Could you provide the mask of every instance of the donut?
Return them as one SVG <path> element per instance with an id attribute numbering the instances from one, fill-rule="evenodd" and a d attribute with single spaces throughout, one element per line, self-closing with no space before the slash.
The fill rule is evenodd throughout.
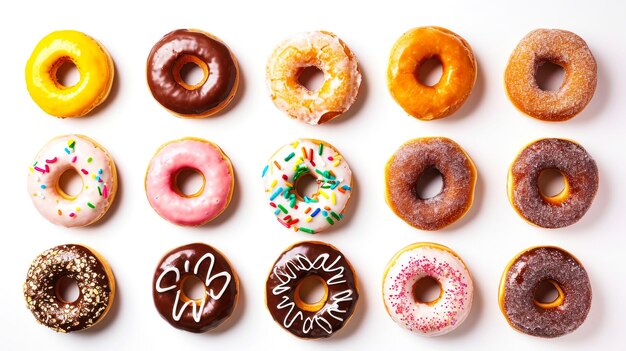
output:
<path id="1" fill-rule="evenodd" d="M 537 119 L 548 121 L 564 121 L 570 119 L 582 111 L 593 97 L 597 82 L 597 64 L 585 41 L 574 33 L 568 31 L 556 29 L 537 29 L 527 34 L 521 41 L 512 53 L 505 71 L 505 86 L 509 98 L 516 108 L 525 114 Z M 544 91 L 538 85 L 535 77 L 539 68 L 547 61 L 560 66 L 565 70 L 564 80 L 560 88 L 555 91 Z"/>
<path id="2" fill-rule="evenodd" d="M 468 316 L 471 308 L 473 297 L 473 284 L 471 274 L 460 257 L 449 248 L 438 244 L 421 242 L 407 246 L 394 255 L 387 266 L 384 274 L 382 287 L 384 304 L 387 312 L 394 322 L 410 331 L 423 336 L 434 336 L 446 334 L 457 328 Z M 440 289 L 440 294 L 434 301 L 428 302 L 419 301 L 415 293 L 416 284 L 422 279 L 428 277 L 433 278 L 438 282 Z"/>
<path id="3" fill-rule="evenodd" d="M 326 31 L 313 31 L 297 35 L 282 42 L 273 52 L 268 60 L 266 68 L 266 82 L 273 102 L 277 108 L 291 117 L 312 125 L 318 125 L 329 121 L 346 112 L 356 100 L 361 82 L 361 76 L 356 57 L 344 42 L 334 34 Z M 314 91 L 309 90 L 298 81 L 299 76 L 306 67 L 316 67 L 324 73 L 324 81 L 320 88 Z"/>
<path id="4" fill-rule="evenodd" d="M 44 112 L 60 118 L 84 116 L 106 100 L 111 89 L 114 76 L 114 64 L 108 52 L 98 41 L 83 33 L 72 30 L 63 30 L 50 33 L 37 44 L 26 64 L 25 75 L 27 89 L 32 99 Z M 57 69 L 67 62 L 72 62 L 80 74 L 80 80 L 73 86 L 64 86 L 57 80 Z"/>
<path id="5" fill-rule="evenodd" d="M 432 231 L 441 229 L 453 223 L 465 215 L 469 210 L 473 202 L 477 173 L 476 169 L 472 161 L 465 151 L 456 143 L 449 139 L 441 137 L 425 137 L 411 140 L 402 145 L 389 160 L 385 169 L 386 193 L 386 200 L 393 212 L 408 224 L 419 229 Z M 434 167 L 441 175 L 443 179 L 443 187 L 439 194 L 431 198 L 421 199 L 416 190 L 416 186 L 422 174 L 427 170 Z"/>
<path id="6" fill-rule="evenodd" d="M 83 135 L 71 134 L 56 137 L 49 141 L 39 152 L 30 166 L 27 178 L 27 187 L 34 205 L 41 215 L 52 223 L 68 227 L 80 227 L 89 225 L 94 223 L 104 216 L 114 201 L 117 193 L 118 180 L 115 164 L 107 151 L 95 141 Z M 79 175 L 82 181 L 81 191 L 76 195 L 68 195 L 59 185 L 59 180 L 66 171 L 72 171 Z"/>
<path id="7" fill-rule="evenodd" d="M 236 273 L 226 257 L 220 252 L 207 244 L 199 243 L 193 243 L 176 248 L 166 253 L 157 266 L 153 281 L 153 296 L 155 307 L 162 317 L 171 325 L 176 328 L 195 333 L 202 333 L 215 328 L 227 320 L 233 312 L 237 304 L 239 292 L 239 281 Z M 185 294 L 184 285 L 186 280 L 191 277 L 195 277 L 203 282 L 204 293 L 202 298 L 197 300 L 192 299 Z"/>
<path id="8" fill-rule="evenodd" d="M 354 312 L 359 298 L 357 277 L 352 267 L 344 255 L 334 247 L 326 243 L 313 241 L 308 241 L 295 244 L 284 251 L 275 262 L 268 276 L 266 284 L 266 305 L 274 320 L 284 329 L 299 338 L 310 339 L 328 338 L 344 327 Z M 309 303 L 302 300 L 300 296 L 301 283 L 308 277 L 314 277 L 322 282 L 324 289 L 324 294 L 321 300 L 315 303 Z"/>
<path id="9" fill-rule="evenodd" d="M 28 271 L 23 290 L 27 306 L 39 323 L 57 332 L 65 333 L 87 329 L 95 325 L 103 319 L 113 305 L 115 294 L 115 280 L 112 272 L 108 264 L 100 254 L 94 250 L 85 246 L 74 244 L 67 244 L 54 247 L 43 252 L 35 258 Z M 78 298 L 74 301 L 66 301 L 60 296 L 59 287 L 59 281 L 63 278 L 68 278 L 76 282 L 79 292 Z"/>
<path id="10" fill-rule="evenodd" d="M 232 197 L 235 182 L 232 164 L 229 159 L 217 145 L 203 139 L 187 137 L 169 142 L 161 146 L 151 160 L 145 176 L 145 188 L 147 197 L 153 209 L 163 218 L 175 224 L 183 226 L 200 226 L 212 220 L 221 214 L 227 207 Z M 192 170 L 200 173 L 204 182 L 201 188 L 196 194 L 184 195 L 176 185 L 176 177 L 184 170 Z"/>
<path id="11" fill-rule="evenodd" d="M 163 107 L 176 116 L 187 118 L 203 118 L 216 114 L 227 106 L 233 99 L 237 91 L 239 80 L 239 71 L 236 58 L 226 45 L 219 39 L 211 34 L 197 30 L 189 29 L 178 29 L 167 34 L 155 44 L 150 53 L 147 62 L 147 80 L 149 88 L 153 96 Z M 194 64 L 201 68 L 204 74 L 200 82 L 193 85 L 187 84 L 181 76 L 181 71 L 186 64 Z"/>
<path id="12" fill-rule="evenodd" d="M 331 145 L 327 142 L 313 139 L 298 139 L 293 142 L 282 147 L 272 156 L 264 168 L 262 174 L 263 183 L 270 207 L 279 222 L 287 228 L 310 234 L 318 233 L 334 225 L 343 219 L 343 212 L 349 202 L 352 192 L 352 173 L 349 166 L 341 154 Z M 296 189 L 299 181 L 308 175 L 315 178 L 319 189 L 313 194 L 307 195 L 298 193 Z"/>
<path id="13" fill-rule="evenodd" d="M 507 183 L 508 197 L 513 209 L 526 221 L 537 226 L 545 228 L 562 228 L 573 224 L 583 217 L 591 205 L 597 191 L 599 182 L 598 170 L 595 162 L 583 147 L 573 141 L 555 138 L 537 140 L 524 147 L 514 160 L 509 170 Z M 563 176 L 565 180 L 565 187 L 559 194 L 552 196 L 544 195 L 539 188 L 539 178 L 542 172 L 551 169 L 558 170 Z"/>
<path id="14" fill-rule="evenodd" d="M 396 42 L 391 51 L 387 72 L 388 89 L 395 100 L 409 115 L 421 120 L 432 120 L 449 116 L 460 108 L 470 95 L 477 77 L 477 64 L 470 46 L 463 38 L 447 29 L 439 27 L 419 27 L 410 30 L 402 35 Z M 433 57 L 441 62 L 443 70 L 439 82 L 432 86 L 424 85 L 418 78 L 421 65 Z"/>
<path id="15" fill-rule="evenodd" d="M 538 337 L 551 338 L 558 337 L 573 332 L 584 322 L 590 309 L 592 297 L 592 290 L 587 273 L 582 265 L 573 255 L 558 247 L 540 246 L 527 249 L 521 252 L 511 260 L 505 269 L 501 279 L 498 293 L 500 309 L 508 322 L 513 328 L 523 333 Z M 537 288 L 540 284 L 546 282 L 552 284 L 558 293 L 558 297 L 554 301 L 547 303 L 537 301 L 534 296 Z"/>

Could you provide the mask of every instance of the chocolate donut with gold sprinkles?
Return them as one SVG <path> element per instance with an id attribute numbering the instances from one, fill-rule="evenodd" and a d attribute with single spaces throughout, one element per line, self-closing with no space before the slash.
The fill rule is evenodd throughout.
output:
<path id="1" fill-rule="evenodd" d="M 67 244 L 48 249 L 35 258 L 28 271 L 24 287 L 24 294 L 28 308 L 33 314 L 38 322 L 57 332 L 69 332 L 82 330 L 91 327 L 101 321 L 108 312 L 114 301 L 115 289 L 115 282 L 113 274 L 108 264 L 95 250 L 81 245 Z M 66 301 L 60 296 L 59 283 L 64 277 L 73 280 L 78 284 L 79 296 L 75 301 Z"/>

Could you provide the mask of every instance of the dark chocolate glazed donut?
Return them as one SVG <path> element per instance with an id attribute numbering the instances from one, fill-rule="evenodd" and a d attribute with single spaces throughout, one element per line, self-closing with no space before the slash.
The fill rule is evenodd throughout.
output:
<path id="1" fill-rule="evenodd" d="M 523 251 L 510 262 L 504 272 L 500 282 L 499 299 L 500 308 L 511 326 L 524 333 L 535 336 L 550 338 L 564 335 L 576 330 L 585 320 L 591 307 L 592 291 L 588 276 L 584 268 L 576 258 L 567 252 L 557 247 L 534 247 Z M 542 303 L 535 300 L 534 295 L 536 289 L 544 280 L 552 283 L 560 294 L 555 301 L 550 303 Z"/>
<path id="2" fill-rule="evenodd" d="M 439 230 L 463 217 L 472 205 L 477 174 L 475 167 L 471 159 L 459 145 L 450 139 L 439 137 L 428 137 L 415 139 L 405 143 L 398 149 L 387 163 L 385 172 L 386 184 L 386 198 L 387 202 L 396 215 L 413 227 L 424 230 Z M 416 191 L 416 186 L 422 174 L 429 168 L 434 168 L 441 173 L 443 180 L 443 186 L 441 192 L 432 198 L 422 199 Z"/>
<path id="3" fill-rule="evenodd" d="M 70 332 L 86 329 L 98 323 L 107 313 L 114 300 L 115 290 L 114 276 L 105 260 L 95 251 L 84 246 L 72 244 L 68 244 L 54 247 L 45 251 L 35 258 L 28 271 L 26 280 L 24 284 L 24 295 L 29 309 L 40 323 L 57 332 Z M 79 297 L 73 302 L 65 301 L 59 296 L 58 283 L 64 276 L 77 282 Z"/>
<path id="4" fill-rule="evenodd" d="M 173 113 L 182 117 L 206 117 L 217 112 L 226 106 L 233 98 L 237 90 L 239 77 L 237 61 L 227 46 L 218 39 L 207 33 L 193 30 L 179 29 L 166 34 L 152 49 L 147 60 L 147 81 L 153 96 L 158 102 Z M 197 65 L 204 71 L 204 77 L 198 84 L 190 85 L 184 82 L 180 75 L 181 70 L 186 63 L 192 63 Z"/>
<path id="5" fill-rule="evenodd" d="M 320 242 L 309 241 L 295 244 L 282 253 L 272 268 L 266 283 L 266 304 L 274 320 L 286 330 L 299 338 L 313 339 L 330 337 L 347 323 L 354 311 L 359 297 L 356 275 L 350 264 L 340 251 L 328 244 Z M 324 297 L 317 304 L 309 304 L 301 300 L 299 294 L 300 283 L 308 276 L 315 276 L 322 280 L 326 290 Z"/>
<path id="6" fill-rule="evenodd" d="M 513 162 L 510 169 L 508 179 L 508 196 L 513 207 L 524 219 L 538 226 L 546 228 L 561 228 L 575 223 L 586 213 L 592 203 L 598 188 L 599 180 L 598 170 L 595 162 L 583 147 L 576 143 L 568 140 L 552 138 L 535 141 L 523 149 Z M 550 197 L 542 194 L 538 185 L 540 173 L 549 169 L 556 169 L 565 177 L 565 188 L 560 194 Z"/>
<path id="7" fill-rule="evenodd" d="M 153 297 L 156 308 L 163 318 L 174 327 L 196 333 L 204 332 L 216 327 L 226 320 L 233 312 L 237 303 L 239 287 L 237 275 L 226 258 L 217 250 L 210 246 L 202 243 L 193 243 L 176 248 L 165 254 L 159 263 L 155 272 L 153 282 Z M 204 283 L 205 292 L 202 299 L 192 300 L 185 293 L 183 288 L 185 280 L 194 275 Z"/>

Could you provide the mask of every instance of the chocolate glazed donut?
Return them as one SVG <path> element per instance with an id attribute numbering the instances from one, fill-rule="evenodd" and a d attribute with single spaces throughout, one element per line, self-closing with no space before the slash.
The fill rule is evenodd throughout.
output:
<path id="1" fill-rule="evenodd" d="M 200 243 L 195 243 L 176 248 L 167 253 L 159 263 L 154 275 L 153 286 L 153 297 L 156 308 L 163 318 L 174 327 L 196 333 L 204 332 L 216 327 L 226 320 L 234 311 L 238 297 L 238 277 L 228 261 L 219 251 L 208 245 Z M 183 289 L 185 281 L 192 276 L 195 276 L 201 280 L 204 286 L 204 296 L 196 301 L 188 297 Z"/>
<path id="2" fill-rule="evenodd" d="M 155 99 L 168 110 L 181 117 L 206 117 L 217 112 L 226 106 L 233 98 L 237 90 L 239 77 L 237 61 L 227 46 L 218 39 L 207 33 L 193 30 L 180 29 L 166 34 L 152 49 L 147 60 L 147 79 L 149 87 Z M 204 73 L 203 79 L 195 85 L 188 85 L 180 76 L 181 69 L 188 63 L 193 63 L 200 67 Z"/>
<path id="3" fill-rule="evenodd" d="M 359 297 L 356 275 L 350 264 L 340 251 L 328 244 L 320 242 L 309 241 L 299 243 L 294 245 L 283 252 L 275 263 L 268 277 L 266 284 L 266 304 L 274 320 L 286 330 L 298 337 L 308 339 L 314 339 L 330 337 L 344 326 L 352 315 Z M 299 293 L 301 284 L 305 278 L 312 276 L 320 279 L 324 285 L 325 291 L 324 297 L 316 303 L 312 304 L 302 301 Z"/>

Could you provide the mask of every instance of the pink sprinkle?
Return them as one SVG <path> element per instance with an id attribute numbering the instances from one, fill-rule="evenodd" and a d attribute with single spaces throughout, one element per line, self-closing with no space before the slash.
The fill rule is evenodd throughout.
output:
<path id="1" fill-rule="evenodd" d="M 105 183 L 103 190 L 103 197 L 106 199 L 108 196 L 108 189 Z"/>
<path id="2" fill-rule="evenodd" d="M 77 159 L 77 156 L 74 156 L 72 159 L 72 163 L 75 163 Z"/>
<path id="3" fill-rule="evenodd" d="M 329 156 L 328 159 L 329 161 L 333 161 L 335 159 L 331 156 Z"/>
<path id="4" fill-rule="evenodd" d="M 58 160 L 57 157 L 52 158 L 54 159 L 46 159 L 46 163 L 54 163 Z"/>
<path id="5" fill-rule="evenodd" d="M 86 175 L 88 174 L 88 171 L 84 169 L 81 169 L 81 172 Z"/>
<path id="6" fill-rule="evenodd" d="M 48 172 L 50 171 L 50 169 L 48 165 L 46 163 L 45 167 L 45 171 Z"/>
<path id="7" fill-rule="evenodd" d="M 68 215 L 71 217 L 75 217 L 75 212 L 74 214 L 73 212 Z"/>
<path id="8" fill-rule="evenodd" d="M 39 167 L 36 166 L 33 168 L 37 171 L 42 172 L 40 173 L 45 174 L 46 172 L 47 171 Z"/>

